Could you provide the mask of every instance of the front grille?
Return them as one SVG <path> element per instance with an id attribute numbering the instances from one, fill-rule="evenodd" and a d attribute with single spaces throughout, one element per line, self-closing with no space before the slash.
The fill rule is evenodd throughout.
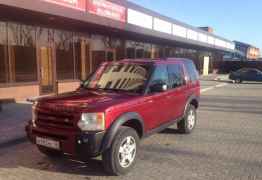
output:
<path id="1" fill-rule="evenodd" d="M 49 127 L 63 129 L 73 129 L 74 127 L 74 117 L 73 115 L 58 113 L 43 112 L 39 111 L 38 110 L 37 115 L 36 125 L 42 127 Z"/>
<path id="2" fill-rule="evenodd" d="M 65 135 L 61 135 L 50 133 L 45 133 L 35 130 L 33 130 L 33 134 L 36 134 L 34 135 L 42 137 L 51 138 L 56 140 L 60 140 L 58 141 L 63 140 L 67 140 L 67 137 Z"/>

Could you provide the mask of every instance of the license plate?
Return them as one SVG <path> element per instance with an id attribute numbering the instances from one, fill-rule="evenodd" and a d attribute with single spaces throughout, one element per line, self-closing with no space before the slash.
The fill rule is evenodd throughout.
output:
<path id="1" fill-rule="evenodd" d="M 60 143 L 57 141 L 56 141 L 49 139 L 38 137 L 36 137 L 36 144 L 39 145 L 53 149 L 58 150 L 60 150 Z"/>

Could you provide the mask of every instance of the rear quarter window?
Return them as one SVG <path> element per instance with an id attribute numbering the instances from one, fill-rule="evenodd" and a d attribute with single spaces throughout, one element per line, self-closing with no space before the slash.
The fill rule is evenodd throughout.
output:
<path id="1" fill-rule="evenodd" d="M 189 61 L 185 63 L 185 66 L 188 74 L 191 81 L 197 81 L 199 78 L 199 74 L 197 70 L 196 69 L 195 64 L 191 61 Z"/>
<path id="2" fill-rule="evenodd" d="M 171 64 L 167 66 L 168 68 L 169 85 L 171 89 L 182 86 L 184 82 L 184 78 L 182 66 L 179 64 Z"/>

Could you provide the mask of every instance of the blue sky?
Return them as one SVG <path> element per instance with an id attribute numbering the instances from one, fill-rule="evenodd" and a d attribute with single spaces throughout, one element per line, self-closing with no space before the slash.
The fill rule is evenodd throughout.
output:
<path id="1" fill-rule="evenodd" d="M 214 28 L 216 34 L 224 37 L 230 40 L 236 40 L 252 44 L 262 49 L 262 0 L 194 0 L 129 0 L 142 6 L 158 12 L 162 14 L 176 19 L 194 26 L 210 26 Z"/>

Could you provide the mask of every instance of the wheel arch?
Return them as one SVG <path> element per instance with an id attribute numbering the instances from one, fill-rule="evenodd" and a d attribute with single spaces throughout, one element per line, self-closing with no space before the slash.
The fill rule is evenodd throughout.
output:
<path id="1" fill-rule="evenodd" d="M 142 118 L 138 113 L 133 112 L 129 112 L 121 115 L 115 120 L 106 133 L 104 139 L 103 138 L 102 151 L 103 151 L 107 149 L 111 146 L 112 143 L 114 138 L 118 131 L 121 126 L 125 126 L 133 128 L 138 134 L 139 137 L 142 138 L 144 134 L 144 122 Z"/>
<path id="2" fill-rule="evenodd" d="M 191 105 L 193 105 L 197 110 L 199 106 L 199 98 L 200 100 L 199 96 L 197 96 L 194 94 L 190 96 L 189 97 L 187 100 L 186 105 L 184 109 L 184 117 L 186 114 L 187 108 Z"/>

